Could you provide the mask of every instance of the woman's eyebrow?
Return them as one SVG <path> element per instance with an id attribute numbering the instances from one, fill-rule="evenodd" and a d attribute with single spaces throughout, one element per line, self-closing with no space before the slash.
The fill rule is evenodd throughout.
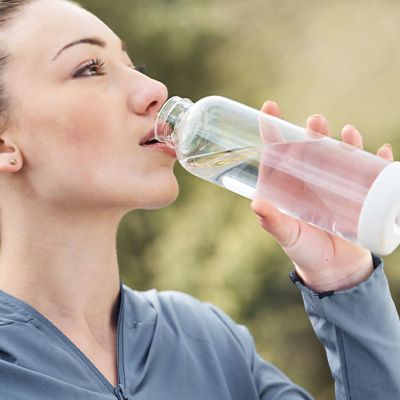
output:
<path id="1" fill-rule="evenodd" d="M 106 46 L 106 42 L 102 39 L 98 37 L 90 37 L 86 38 L 83 38 L 72 42 L 66 45 L 57 53 L 53 59 L 53 61 L 57 59 L 64 51 L 74 46 L 81 44 L 89 44 L 103 48 L 107 47 Z M 122 51 L 127 52 L 127 48 L 124 42 L 121 39 L 121 45 Z"/>

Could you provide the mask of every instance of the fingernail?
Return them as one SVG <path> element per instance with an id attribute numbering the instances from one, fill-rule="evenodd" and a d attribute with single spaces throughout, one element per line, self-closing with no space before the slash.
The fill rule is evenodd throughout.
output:
<path id="1" fill-rule="evenodd" d="M 392 149 L 392 148 L 391 144 L 387 143 L 385 143 L 384 146 L 390 148 L 388 149 Z"/>
<path id="2" fill-rule="evenodd" d="M 318 118 L 322 120 L 326 120 L 327 119 L 323 116 L 319 114 L 312 114 L 314 115 L 310 115 L 308 118 L 308 119 L 313 118 Z"/>

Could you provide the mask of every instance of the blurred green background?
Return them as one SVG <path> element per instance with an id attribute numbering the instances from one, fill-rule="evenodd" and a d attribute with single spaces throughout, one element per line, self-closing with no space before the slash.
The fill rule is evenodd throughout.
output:
<path id="1" fill-rule="evenodd" d="M 339 138 L 341 128 L 347 123 L 355 124 L 363 134 L 366 149 L 373 152 L 384 142 L 392 143 L 396 159 L 400 154 L 400 43 L 400 3 L 396 0 L 309 0 L 305 1 L 285 0 L 82 0 L 82 4 L 106 22 L 126 42 L 134 64 L 145 62 L 150 76 L 165 83 L 171 95 L 178 95 L 196 100 L 207 95 L 216 94 L 229 97 L 259 109 L 265 99 L 273 99 L 279 103 L 285 119 L 303 126 L 309 114 L 320 113 L 329 119 L 333 136 Z M 239 322 L 247 325 L 255 337 L 258 349 L 262 356 L 282 369 L 297 383 L 305 387 L 319 400 L 334 399 L 333 383 L 322 347 L 316 339 L 304 310 L 300 293 L 287 277 L 293 266 L 271 237 L 260 228 L 247 200 L 189 175 L 177 164 L 176 171 L 181 189 L 180 197 L 173 205 L 158 211 L 136 211 L 126 216 L 120 228 L 118 243 L 122 277 L 124 282 L 137 289 L 177 289 L 218 305 Z M 384 259 L 396 304 L 400 299 L 400 249 Z"/>

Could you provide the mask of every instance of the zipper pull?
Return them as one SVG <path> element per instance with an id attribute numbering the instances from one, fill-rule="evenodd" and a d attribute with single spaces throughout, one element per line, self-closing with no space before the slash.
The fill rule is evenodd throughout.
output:
<path id="1" fill-rule="evenodd" d="M 121 385 L 116 386 L 114 390 L 116 395 L 118 399 L 119 400 L 129 400 L 128 396 L 125 391 L 124 387 L 120 384 Z"/>

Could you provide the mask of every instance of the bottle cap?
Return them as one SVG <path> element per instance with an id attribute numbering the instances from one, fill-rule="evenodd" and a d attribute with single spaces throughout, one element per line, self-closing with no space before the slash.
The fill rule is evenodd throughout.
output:
<path id="1" fill-rule="evenodd" d="M 400 242 L 400 162 L 393 162 L 384 168 L 373 183 L 366 197 L 360 214 L 358 228 L 358 240 L 361 245 L 375 253 L 382 255 L 387 255 L 394 251 Z"/>

